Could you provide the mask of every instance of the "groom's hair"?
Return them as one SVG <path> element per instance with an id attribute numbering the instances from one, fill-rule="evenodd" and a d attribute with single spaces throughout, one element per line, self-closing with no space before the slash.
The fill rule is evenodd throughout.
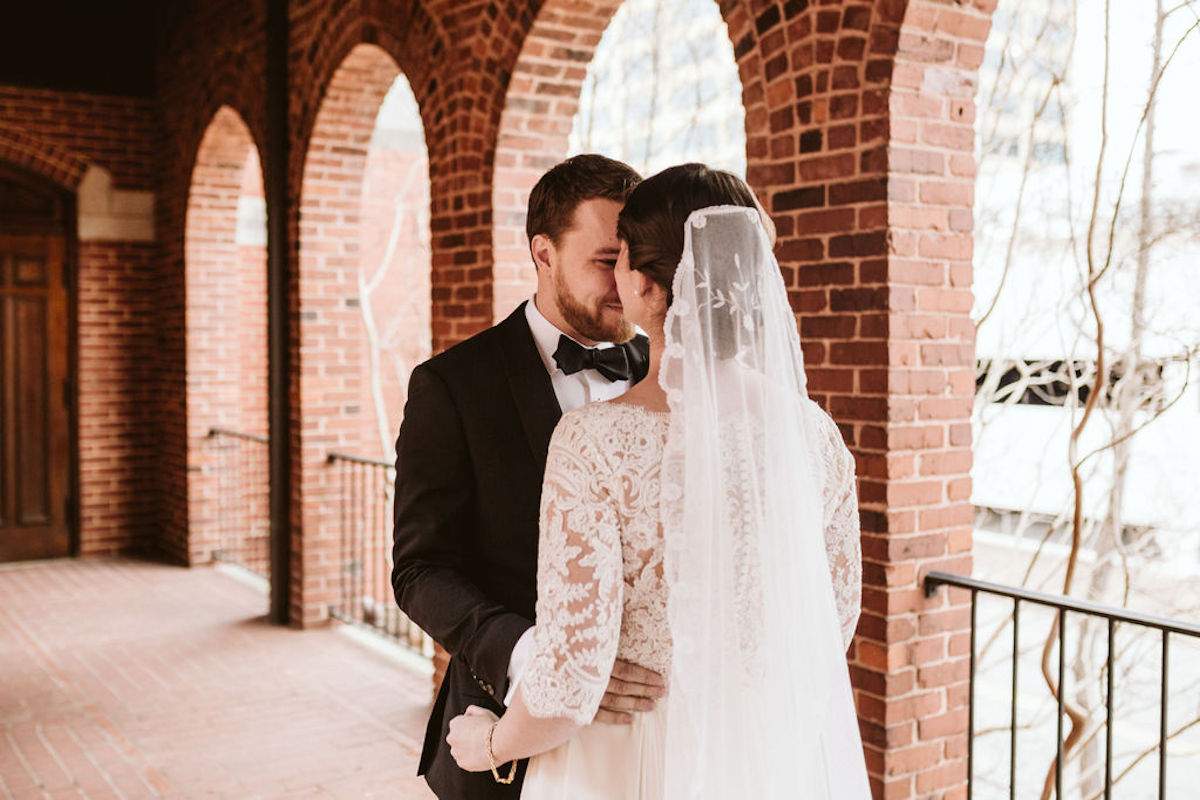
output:
<path id="1" fill-rule="evenodd" d="M 530 193 L 526 223 L 526 232 L 529 240 L 541 233 L 557 243 L 561 235 L 571 227 L 576 208 L 584 201 L 601 198 L 623 203 L 642 179 L 630 165 L 598 154 L 581 154 L 570 158 L 554 166 L 541 177 Z"/>

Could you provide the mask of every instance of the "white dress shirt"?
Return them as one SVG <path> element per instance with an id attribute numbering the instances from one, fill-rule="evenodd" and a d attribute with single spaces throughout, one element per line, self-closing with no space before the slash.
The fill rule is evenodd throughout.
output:
<path id="1" fill-rule="evenodd" d="M 537 308 L 535 299 L 531 298 L 525 307 L 525 315 L 540 356 L 550 376 L 552 387 L 563 414 L 593 402 L 609 400 L 626 393 L 632 385 L 632 380 L 610 381 L 594 369 L 584 369 L 570 375 L 565 374 L 555 363 L 553 356 L 559 345 L 559 337 L 566 334 L 550 323 Z M 533 631 L 531 627 L 520 637 L 512 652 L 508 669 L 509 687 L 505 697 L 505 705 L 510 703 L 529 659 Z M 598 349 L 616 346 L 611 343 L 600 343 L 594 346 Z"/>
<path id="2" fill-rule="evenodd" d="M 545 318 L 537 308 L 533 298 L 525 305 L 525 315 L 542 360 L 550 376 L 553 389 L 563 414 L 592 402 L 610 400 L 627 392 L 632 385 L 631 381 L 610 381 L 594 369 L 583 369 L 571 375 L 565 374 L 555 363 L 553 356 L 559 345 L 559 336 L 566 335 Z M 595 349 L 605 349 L 616 345 L 606 342 L 595 345 Z"/>

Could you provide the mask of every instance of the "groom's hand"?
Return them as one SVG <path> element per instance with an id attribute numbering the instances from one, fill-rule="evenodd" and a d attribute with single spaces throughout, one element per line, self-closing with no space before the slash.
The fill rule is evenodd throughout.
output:
<path id="1" fill-rule="evenodd" d="M 604 695 L 594 721 L 615 724 L 632 724 L 633 712 L 654 710 L 657 700 L 665 696 L 665 681 L 662 675 L 632 663 L 620 660 L 616 660 L 607 690 Z"/>

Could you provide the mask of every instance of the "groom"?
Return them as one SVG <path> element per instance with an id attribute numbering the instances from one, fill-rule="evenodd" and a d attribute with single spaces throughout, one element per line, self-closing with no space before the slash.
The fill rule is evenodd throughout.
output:
<path id="1" fill-rule="evenodd" d="M 525 764 L 513 785 L 498 785 L 490 772 L 469 773 L 457 768 L 446 742 L 449 721 L 474 704 L 502 714 L 530 654 L 535 605 L 539 499 L 550 436 L 561 414 L 590 402 L 616 398 L 644 376 L 648 367 L 645 337 L 628 341 L 632 331 L 623 316 L 612 273 L 618 250 L 616 216 L 640 178 L 630 166 L 598 155 L 579 155 L 549 169 L 531 192 L 526 225 L 537 278 L 536 294 L 502 322 L 418 366 L 413 372 L 397 446 L 393 587 L 399 607 L 452 655 L 428 724 L 419 769 L 439 798 L 517 798 Z M 597 721 L 628 722 L 632 711 L 649 709 L 657 675 L 618 661 Z"/>

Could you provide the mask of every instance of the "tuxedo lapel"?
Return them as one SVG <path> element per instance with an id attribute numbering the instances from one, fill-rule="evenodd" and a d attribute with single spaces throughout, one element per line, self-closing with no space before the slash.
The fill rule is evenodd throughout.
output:
<path id="1" fill-rule="evenodd" d="M 544 471 L 550 438 L 561 414 L 549 375 L 541 358 L 525 317 L 524 302 L 498 326 L 509 387 L 540 474 Z"/>

